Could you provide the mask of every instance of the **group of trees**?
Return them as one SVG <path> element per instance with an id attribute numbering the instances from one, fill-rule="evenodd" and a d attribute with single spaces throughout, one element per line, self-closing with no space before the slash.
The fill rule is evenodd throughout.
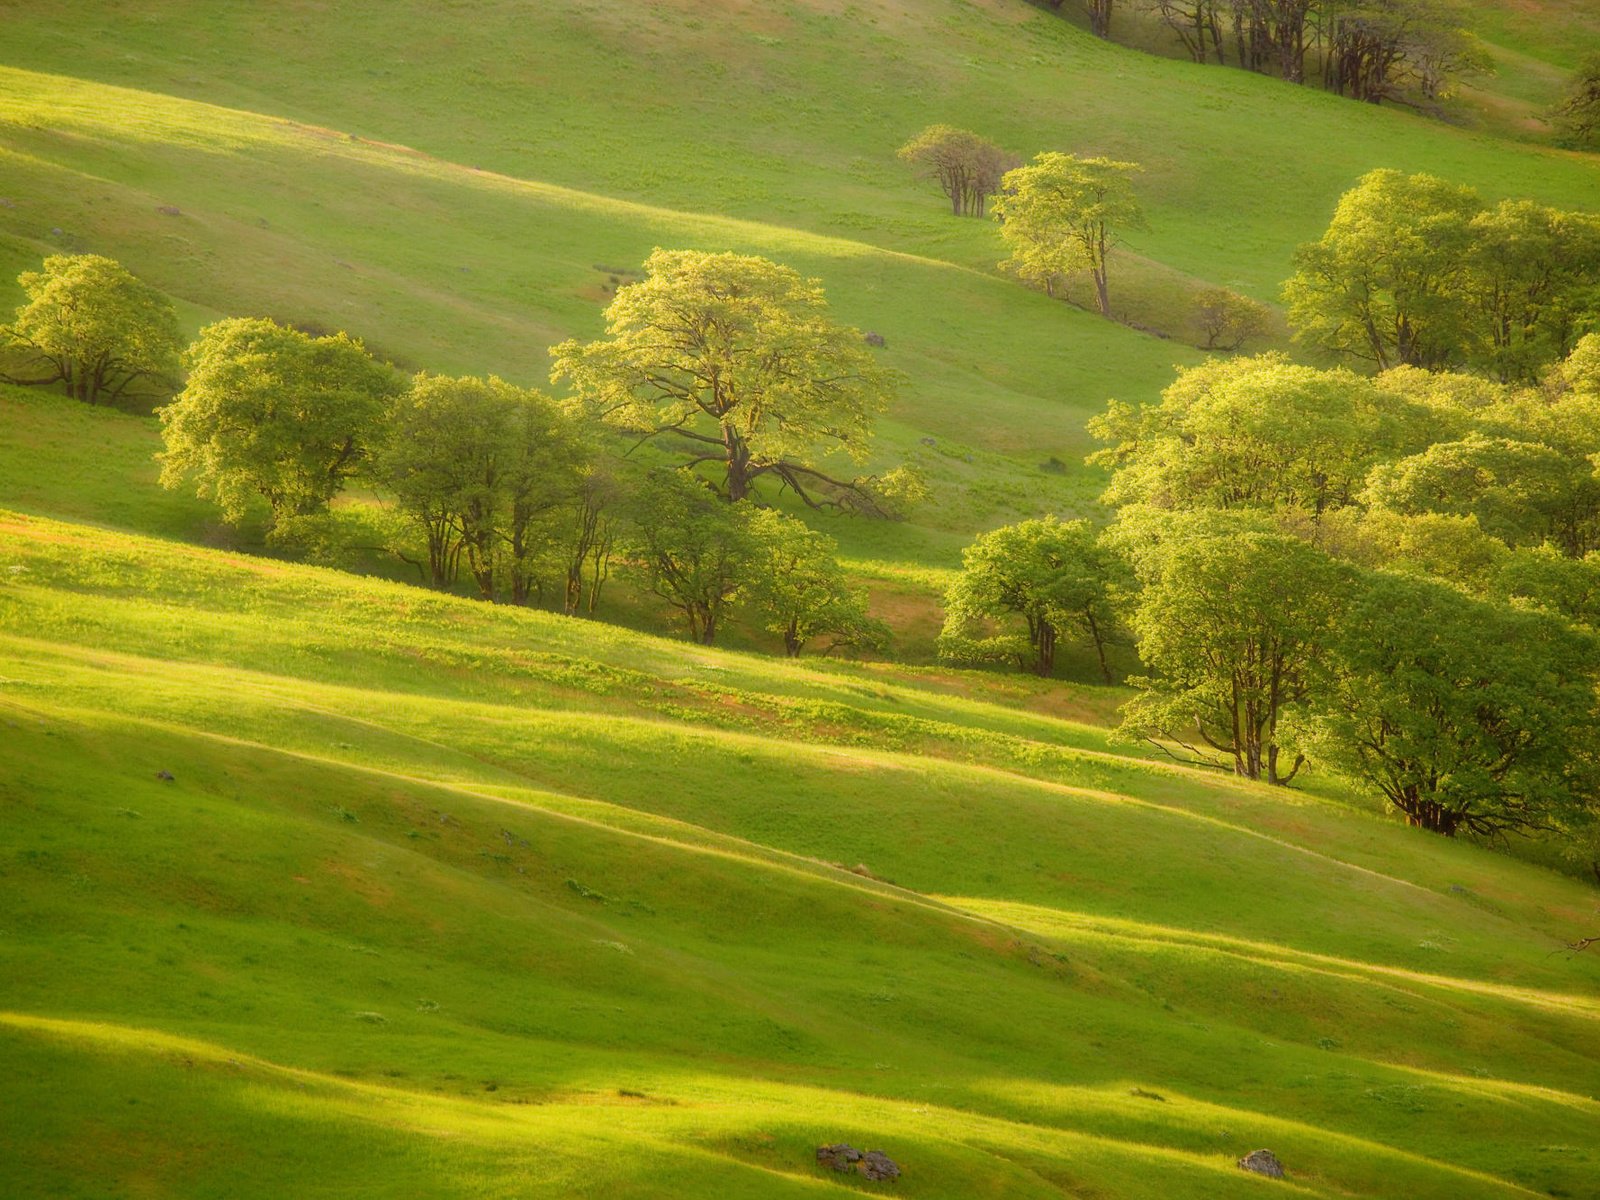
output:
<path id="1" fill-rule="evenodd" d="M 21 279 L 30 299 L 2 336 L 11 380 L 64 385 L 71 396 L 94 404 L 124 399 L 139 387 L 177 394 L 161 409 L 163 485 L 192 486 L 233 524 L 262 513 L 269 542 L 302 549 L 328 540 L 332 502 L 354 482 L 381 497 L 389 549 L 416 567 L 424 583 L 445 590 L 467 581 L 483 599 L 592 612 L 615 561 L 678 613 L 692 638 L 710 644 L 732 613 L 777 637 L 792 656 L 821 636 L 835 644 L 881 645 L 888 635 L 844 577 L 833 540 L 765 503 L 789 492 L 805 505 L 888 515 L 923 492 L 917 476 L 902 469 L 867 477 L 838 471 L 828 457 L 861 463 L 868 454 L 874 418 L 892 398 L 899 377 L 878 365 L 861 334 L 833 320 L 819 284 L 764 258 L 657 250 L 639 283 L 620 289 L 608 310 L 606 337 L 555 346 L 553 378 L 571 384 L 565 402 L 493 377 L 404 376 L 344 333 L 319 336 L 263 318 L 231 318 L 212 324 L 184 351 L 171 303 L 108 258 L 58 255 Z M 630 454 L 618 454 L 605 430 L 629 435 Z"/>
<path id="2" fill-rule="evenodd" d="M 1327 351 L 1383 369 L 1406 364 L 1431 370 L 1468 369 L 1508 382 L 1534 382 L 1550 364 L 1567 356 L 1600 312 L 1600 216 L 1563 211 L 1521 199 L 1488 205 L 1473 191 L 1431 176 L 1378 169 L 1342 197 L 1324 237 L 1298 250 L 1295 273 L 1284 290 L 1298 338 Z"/>
<path id="3" fill-rule="evenodd" d="M 962 661 L 1008 658 L 1049 675 L 1058 637 L 1075 637 L 1106 666 L 1106 642 L 1127 641 L 1142 665 L 1121 729 L 1183 756 L 1281 786 L 1310 762 L 1344 775 L 1386 799 L 1415 825 L 1444 834 L 1560 829 L 1579 847 L 1600 847 L 1600 334 L 1590 334 L 1533 386 L 1401 366 L 1372 376 L 1293 364 L 1279 355 L 1223 359 L 1183 372 L 1154 405 L 1113 405 L 1090 428 L 1108 446 L 1093 458 L 1112 472 L 1104 499 L 1116 515 L 1106 530 L 1046 519 L 1000 529 L 977 539 L 949 593 L 941 652 Z"/>
<path id="4" fill-rule="evenodd" d="M 1491 71 L 1492 64 L 1480 40 L 1471 32 L 1472 12 L 1465 0 L 1131 0 L 1129 7 L 1152 14 L 1166 26 L 1194 62 L 1236 66 L 1274 75 L 1293 83 L 1317 83 L 1340 94 L 1375 104 L 1392 99 L 1426 104 L 1447 97 L 1458 79 Z M 1094 35 L 1110 38 L 1113 0 L 1082 0 L 1082 10 Z M 1051 9 L 1061 11 L 1065 0 L 1041 0 Z"/>
<path id="5" fill-rule="evenodd" d="M 898 157 L 938 184 L 950 202 L 953 215 L 984 216 L 990 197 L 1000 190 L 1002 176 L 1021 161 L 987 139 L 975 133 L 943 124 L 926 127 L 898 150 Z"/>
<path id="6" fill-rule="evenodd" d="M 900 149 L 899 157 L 936 181 L 951 203 L 954 216 L 993 213 L 1011 257 L 999 265 L 1054 297 L 1067 277 L 1086 271 L 1092 281 L 1098 312 L 1112 317 L 1108 278 L 1110 253 L 1123 231 L 1144 227 L 1143 212 L 1132 187 L 1132 177 L 1141 169 L 1138 164 L 1057 152 L 1043 152 L 1026 165 L 979 135 L 943 124 L 925 129 Z"/>
<path id="7" fill-rule="evenodd" d="M 1600 580 L 1600 376 L 1592 372 L 1600 341 L 1592 334 L 1541 388 L 1517 389 L 1481 379 L 1398 368 L 1373 377 L 1295 366 L 1276 356 L 1221 361 L 1184 373 L 1155 406 L 1113 406 L 1093 430 L 1111 445 L 1097 457 L 1114 471 L 1106 498 L 1119 513 L 1109 538 L 1127 557 L 1136 582 L 1126 618 L 1149 675 L 1126 715 L 1129 731 L 1159 735 L 1229 761 L 1240 774 L 1282 783 L 1306 755 L 1379 791 L 1416 824 L 1447 834 L 1558 825 L 1592 816 L 1600 786 L 1596 688 L 1600 681 L 1600 612 L 1591 599 Z"/>

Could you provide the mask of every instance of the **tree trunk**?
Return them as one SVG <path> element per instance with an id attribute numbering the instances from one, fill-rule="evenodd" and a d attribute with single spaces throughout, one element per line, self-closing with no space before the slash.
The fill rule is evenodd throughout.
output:
<path id="1" fill-rule="evenodd" d="M 1113 681 L 1105 651 L 1105 639 L 1092 612 L 1086 614 L 1087 622 L 1098 659 L 1104 682 L 1109 685 Z"/>
<path id="2" fill-rule="evenodd" d="M 1036 653 L 1035 666 L 1035 673 L 1041 677 L 1048 678 L 1052 676 L 1054 671 L 1057 632 L 1051 622 L 1041 617 L 1037 622 L 1034 641 Z"/>
<path id="3" fill-rule="evenodd" d="M 751 475 L 748 449 L 737 431 L 725 424 L 722 429 L 724 444 L 726 448 L 727 490 L 730 501 L 738 501 L 746 498 L 749 491 Z"/>

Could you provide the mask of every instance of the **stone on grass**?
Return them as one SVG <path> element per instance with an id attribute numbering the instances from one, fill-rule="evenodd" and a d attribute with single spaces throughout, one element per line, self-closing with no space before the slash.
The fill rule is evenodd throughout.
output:
<path id="1" fill-rule="evenodd" d="M 868 1181 L 896 1180 L 901 1174 L 900 1168 L 882 1150 L 870 1150 L 863 1152 L 848 1144 L 840 1143 L 817 1147 L 816 1158 L 819 1163 L 841 1173 L 858 1172 Z"/>
<path id="2" fill-rule="evenodd" d="M 846 1143 L 819 1146 L 816 1151 L 816 1158 L 819 1163 L 839 1172 L 847 1172 L 854 1169 L 854 1165 L 862 1159 L 862 1153 Z"/>
<path id="3" fill-rule="evenodd" d="M 900 1168 L 885 1154 L 880 1150 L 868 1150 L 863 1156 L 859 1169 L 865 1178 L 872 1180 L 892 1180 L 898 1178 L 901 1174 Z"/>
<path id="4" fill-rule="evenodd" d="M 1239 1160 L 1237 1165 L 1242 1169 L 1272 1178 L 1283 1178 L 1285 1173 L 1281 1163 L 1271 1150 L 1262 1149 L 1253 1151 Z"/>

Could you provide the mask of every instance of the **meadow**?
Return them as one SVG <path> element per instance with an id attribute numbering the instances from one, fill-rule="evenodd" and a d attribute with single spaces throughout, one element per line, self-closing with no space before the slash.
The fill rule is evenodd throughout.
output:
<path id="1" fill-rule="evenodd" d="M 1289 793 L 1187 766 L 1109 733 L 1128 688 L 1091 686 L 1091 657 L 1063 652 L 1065 681 L 937 665 L 938 598 L 973 534 L 1024 515 L 1098 513 L 1085 421 L 1112 399 L 1150 400 L 1197 351 L 1188 313 L 1197 289 L 1219 283 L 1269 303 L 1343 190 L 1376 166 L 1433 172 L 1495 196 L 1594 207 L 1597 159 L 1543 145 L 1529 116 L 1592 29 L 1583 8 L 1548 2 L 1534 31 L 1497 5 L 1483 19 L 1504 74 L 1483 84 L 1490 116 L 1458 126 L 1106 44 L 1022 0 L 382 3 L 24 0 L 7 8 L 0 52 L 0 308 L 21 297 L 6 280 L 54 252 L 109 253 L 174 298 L 189 332 L 225 314 L 256 314 L 352 332 L 398 365 L 547 385 L 551 343 L 601 333 L 603 307 L 655 245 L 758 252 L 820 278 L 839 317 L 880 335 L 907 384 L 880 429 L 873 465 L 917 464 L 934 496 L 903 521 L 819 518 L 898 635 L 897 661 L 848 661 L 686 645 L 624 590 L 606 624 L 428 592 L 376 555 L 343 572 L 264 556 L 259 526 L 226 527 L 207 503 L 156 485 L 157 420 L 0 385 L 0 1191 L 21 1196 L 813 1196 L 868 1191 L 929 1198 L 1310 1196 L 1600 1196 L 1600 955 L 1567 947 L 1600 927 L 1593 885 L 1520 857 L 1406 828 L 1370 798 L 1315 772 Z M 972 127 L 1021 154 L 1052 147 L 1138 160 L 1148 222 L 1113 259 L 1114 323 L 1005 278 L 993 223 L 957 219 L 893 158 L 898 144 L 936 120 Z M 825 1171 L 813 1150 L 836 1140 L 888 1151 L 905 1175 L 883 1186 Z M 1260 1146 L 1279 1154 L 1289 1178 L 1271 1185 L 1234 1165 Z M 1258 348 L 1290 346 L 1281 321 Z"/>
<path id="2" fill-rule="evenodd" d="M 1259 1143 L 1278 1151 L 1303 1195 L 1583 1195 L 1595 1171 L 1597 960 L 1560 949 L 1593 914 L 1582 883 L 1309 795 L 1286 801 L 1254 786 L 1112 751 L 1092 688 L 1055 701 L 1062 715 L 977 681 L 882 665 L 800 662 L 670 645 L 644 635 L 317 570 L 10 514 L 0 588 L 7 807 L 6 1054 L 15 1076 L 2 1136 L 26 1194 L 89 1194 L 117 1185 L 190 1194 L 275 1194 L 300 1179 L 339 1194 L 806 1194 L 824 1181 L 809 1151 L 826 1140 L 881 1144 L 905 1167 L 905 1195 L 1229 1195 L 1254 1185 L 1231 1161 Z"/>

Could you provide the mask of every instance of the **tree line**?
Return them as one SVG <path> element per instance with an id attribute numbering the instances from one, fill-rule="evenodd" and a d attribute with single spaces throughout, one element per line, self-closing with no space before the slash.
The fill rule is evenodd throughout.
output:
<path id="1" fill-rule="evenodd" d="M 70 395 L 90 403 L 111 403 L 138 388 L 171 398 L 160 407 L 162 484 L 193 487 L 235 525 L 264 509 L 269 543 L 312 551 L 331 534 L 330 506 L 354 482 L 382 497 L 392 551 L 415 567 L 423 584 L 447 590 L 466 582 L 482 599 L 592 614 L 615 563 L 666 604 L 692 639 L 709 645 L 734 617 L 777 637 L 791 656 L 823 637 L 832 645 L 882 645 L 888 637 L 838 563 L 835 540 L 769 504 L 786 494 L 803 506 L 890 516 L 923 492 L 914 473 L 852 474 L 831 464 L 866 461 L 876 418 L 899 386 L 860 333 L 833 320 L 818 282 L 757 256 L 658 250 L 646 261 L 641 281 L 620 289 L 606 312 L 606 337 L 554 346 L 552 379 L 569 384 L 565 400 L 493 377 L 406 376 L 344 333 L 317 335 L 264 318 L 229 318 L 208 326 L 185 348 L 171 302 L 108 258 L 57 255 L 21 278 L 29 300 L 0 335 L 8 380 L 65 385 Z M 649 455 L 618 453 L 618 440 L 652 447 Z"/>
<path id="2" fill-rule="evenodd" d="M 1491 72 L 1494 64 L 1473 28 L 1473 12 L 1466 0 L 1127 0 L 1126 8 L 1159 21 L 1194 62 L 1236 67 L 1276 76 L 1291 83 L 1319 85 L 1338 94 L 1374 104 L 1387 101 L 1430 106 L 1452 94 L 1462 79 Z M 1110 39 L 1115 0 L 1081 0 L 1082 11 L 1093 34 Z M 1035 0 L 1053 11 L 1062 12 L 1066 0 Z"/>

